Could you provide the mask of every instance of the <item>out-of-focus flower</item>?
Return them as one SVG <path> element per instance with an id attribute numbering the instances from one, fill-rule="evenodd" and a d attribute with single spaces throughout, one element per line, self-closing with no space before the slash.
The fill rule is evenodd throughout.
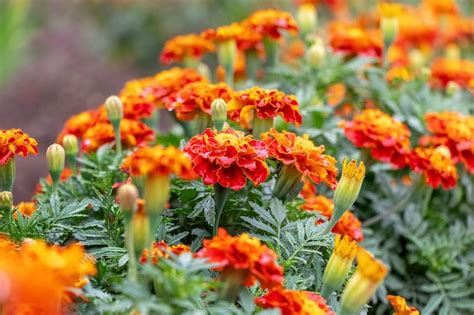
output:
<path id="1" fill-rule="evenodd" d="M 151 264 L 157 264 L 160 258 L 170 258 L 170 253 L 176 255 L 180 255 L 187 252 L 192 252 L 189 246 L 183 244 L 173 245 L 169 246 L 166 242 L 162 241 L 158 242 L 154 242 L 152 245 L 151 258 Z M 142 254 L 140 258 L 140 263 L 146 263 L 149 259 L 149 250 L 145 249 Z"/>
<path id="2" fill-rule="evenodd" d="M 187 58 L 198 60 L 202 58 L 202 56 L 209 52 L 213 52 L 215 48 L 214 44 L 210 40 L 206 39 L 201 35 L 193 34 L 189 34 L 187 35 L 182 35 L 172 38 L 166 42 L 160 56 L 160 63 L 167 65 L 176 62 L 185 62 Z"/>
<path id="3" fill-rule="evenodd" d="M 346 95 L 346 86 L 342 83 L 336 83 L 329 86 L 326 93 L 327 103 L 331 106 L 336 106 L 340 104 L 344 99 Z"/>
<path id="4" fill-rule="evenodd" d="M 413 79 L 413 75 L 410 70 L 406 67 L 402 66 L 393 66 L 387 71 L 386 76 L 386 80 L 390 82 L 400 82 L 409 81 Z"/>
<path id="5" fill-rule="evenodd" d="M 458 179 L 457 170 L 454 162 L 451 158 L 448 147 L 442 146 L 436 147 L 438 148 L 430 147 L 423 148 L 421 147 L 415 148 L 411 155 L 410 162 L 410 167 L 416 172 L 422 173 L 426 179 L 426 183 L 436 189 L 441 184 L 445 190 L 455 187 Z"/>
<path id="6" fill-rule="evenodd" d="M 356 146 L 361 148 L 365 148 L 370 150 L 373 158 L 383 162 L 390 163 L 396 167 L 403 167 L 408 163 L 407 156 L 410 150 L 410 130 L 406 125 L 396 120 L 389 115 L 377 109 L 367 109 L 362 112 L 354 116 L 352 121 L 345 121 L 340 125 L 343 127 L 345 136 Z"/>
<path id="7" fill-rule="evenodd" d="M 393 309 L 394 310 L 393 315 L 418 315 L 420 314 L 418 310 L 414 307 L 410 306 L 407 305 L 405 298 L 398 296 L 388 295 L 387 298 L 391 305 Z"/>
<path id="8" fill-rule="evenodd" d="M 298 27 L 296 22 L 290 13 L 278 10 L 270 9 L 265 10 L 260 10 L 255 12 L 242 22 L 252 30 L 264 37 L 268 37 L 276 40 L 280 39 L 282 35 L 281 32 L 283 31 L 287 31 L 295 35 L 298 31 Z"/>
<path id="9" fill-rule="evenodd" d="M 421 7 L 430 11 L 436 16 L 449 15 L 456 15 L 458 12 L 458 7 L 455 0 L 422 0 Z"/>
<path id="10" fill-rule="evenodd" d="M 176 96 L 176 100 L 172 105 L 176 113 L 176 118 L 183 120 L 193 120 L 200 112 L 210 116 L 211 114 L 211 103 L 218 98 L 223 99 L 226 103 L 231 99 L 233 90 L 224 83 L 212 84 L 204 82 L 195 82 L 187 85 L 178 92 Z"/>
<path id="11" fill-rule="evenodd" d="M 213 268 L 221 273 L 224 280 L 237 282 L 241 285 L 248 287 L 253 286 L 258 281 L 263 289 L 269 289 L 281 287 L 284 278 L 283 273 L 283 268 L 278 265 L 276 253 L 256 239 L 245 233 L 238 236 L 230 236 L 225 229 L 220 228 L 217 236 L 209 240 L 204 240 L 202 249 L 196 253 L 197 257 L 208 259 L 210 262 L 220 264 Z"/>
<path id="12" fill-rule="evenodd" d="M 0 130 L 0 166 L 4 166 L 12 159 L 17 155 L 24 157 L 30 154 L 34 155 L 38 154 L 38 144 L 36 140 L 25 133 L 20 129 L 11 129 L 7 130 Z"/>
<path id="13" fill-rule="evenodd" d="M 140 121 L 125 119 L 120 123 L 120 132 L 122 144 L 126 147 L 130 148 L 131 147 L 142 146 L 154 139 L 154 131 L 144 123 Z M 107 143 L 112 143 L 115 139 L 113 127 L 111 123 L 99 123 L 86 130 L 83 136 L 82 147 L 86 152 L 92 152 L 96 150 L 101 146 Z"/>
<path id="14" fill-rule="evenodd" d="M 261 138 L 268 148 L 269 156 L 281 162 L 286 166 L 290 166 L 297 169 L 295 171 L 301 173 L 300 180 L 302 175 L 310 179 L 316 184 L 323 182 L 332 189 L 335 189 L 337 181 L 336 176 L 337 176 L 336 159 L 330 155 L 324 154 L 325 149 L 323 145 L 317 146 L 310 140 L 308 135 L 298 136 L 291 132 L 284 131 L 280 133 L 277 130 L 273 129 L 270 131 L 262 134 Z"/>
<path id="15" fill-rule="evenodd" d="M 333 50 L 349 56 L 364 55 L 376 57 L 381 57 L 383 48 L 383 43 L 382 36 L 379 30 L 366 30 L 356 24 L 347 22 L 336 21 L 329 25 L 329 43 Z"/>
<path id="16" fill-rule="evenodd" d="M 335 315 L 335 314 L 326 303 L 325 299 L 314 293 L 307 291 L 301 291 L 284 289 L 280 288 L 269 292 L 262 296 L 255 299 L 256 304 L 260 307 L 266 309 L 275 308 L 279 309 L 282 315 Z"/>
<path id="17" fill-rule="evenodd" d="M 13 215 L 14 219 L 17 219 L 18 217 L 18 213 L 19 213 L 25 217 L 31 217 L 31 216 L 36 210 L 36 206 L 35 202 L 21 202 L 15 207 L 17 210 Z"/>
<path id="18" fill-rule="evenodd" d="M 438 35 L 438 26 L 436 21 L 429 12 L 424 11 L 417 8 L 405 7 L 402 14 L 398 14 L 397 18 L 399 26 L 399 30 L 396 43 L 405 47 L 431 47 L 436 40 Z"/>
<path id="19" fill-rule="evenodd" d="M 457 83 L 460 87 L 464 88 L 468 88 L 472 86 L 472 82 L 474 82 L 474 62 L 469 60 L 455 59 L 451 59 L 439 58 L 434 61 L 431 66 L 431 83 L 434 87 L 441 88 L 446 88 L 449 82 L 453 82 Z"/>
<path id="20" fill-rule="evenodd" d="M 287 122 L 293 123 L 299 126 L 302 122 L 302 118 L 299 109 L 299 105 L 295 95 L 286 95 L 286 94 L 277 90 L 266 90 L 260 87 L 253 87 L 249 89 L 235 93 L 233 98 L 228 104 L 228 109 L 229 117 L 233 120 L 240 123 L 244 127 L 249 128 L 253 117 L 254 116 L 261 120 L 268 119 L 272 119 L 279 115 Z"/>
<path id="21" fill-rule="evenodd" d="M 58 136 L 56 141 L 61 144 L 65 135 L 70 134 L 74 135 L 80 139 L 84 136 L 83 135 L 88 129 L 92 127 L 98 122 L 99 116 L 96 111 L 85 111 L 70 117 L 67 121 L 66 121 L 62 130 Z M 104 108 L 104 117 L 106 117 L 105 112 Z"/>
<path id="22" fill-rule="evenodd" d="M 269 170 L 265 160 L 268 154 L 265 144 L 263 142 L 256 140 L 242 132 L 227 127 L 224 131 L 218 132 L 207 128 L 203 133 L 195 136 L 189 140 L 184 149 L 185 152 L 190 155 L 192 159 L 194 172 L 200 176 L 203 180 L 204 184 L 211 185 L 218 183 L 223 187 L 239 190 L 245 186 L 248 177 L 256 186 L 265 181 L 269 174 Z"/>

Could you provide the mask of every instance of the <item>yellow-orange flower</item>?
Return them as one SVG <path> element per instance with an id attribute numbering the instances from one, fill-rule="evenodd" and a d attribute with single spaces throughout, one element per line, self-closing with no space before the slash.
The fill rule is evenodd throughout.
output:
<path id="1" fill-rule="evenodd" d="M 415 148 L 411 155 L 410 162 L 410 167 L 416 172 L 423 173 L 426 179 L 426 183 L 430 185 L 434 188 L 436 188 L 441 184 L 445 189 L 449 189 L 455 187 L 458 179 L 457 170 L 454 162 L 451 158 L 448 147 L 441 146 L 437 148 L 432 147 L 420 148 L 422 147 Z"/>
<path id="2" fill-rule="evenodd" d="M 228 104 L 228 109 L 229 117 L 233 120 L 240 123 L 244 126 L 248 127 L 250 123 L 248 118 L 254 115 L 260 119 L 276 118 L 276 116 L 280 116 L 287 122 L 293 123 L 299 126 L 302 122 L 302 118 L 299 109 L 299 105 L 295 95 L 286 95 L 286 94 L 277 90 L 266 90 L 260 87 L 256 86 L 249 89 L 235 93 L 233 98 Z"/>
<path id="3" fill-rule="evenodd" d="M 21 202 L 15 207 L 17 210 L 13 215 L 13 216 L 16 220 L 18 217 L 18 213 L 26 217 L 30 217 L 36 210 L 36 206 L 35 202 Z"/>
<path id="4" fill-rule="evenodd" d="M 126 147 L 142 146 L 149 142 L 154 140 L 154 131 L 144 123 L 140 121 L 126 119 L 122 119 L 120 126 L 121 140 L 123 145 Z M 107 143 L 111 143 L 115 140 L 114 131 L 112 124 L 103 122 L 93 126 L 86 131 L 83 136 L 82 147 L 86 152 L 92 152 L 96 150 L 101 146 Z"/>
<path id="5" fill-rule="evenodd" d="M 222 186 L 230 188 L 234 190 L 240 190 L 245 186 L 248 178 L 256 185 L 258 185 L 266 180 L 269 174 L 269 169 L 265 161 L 268 154 L 265 144 L 262 141 L 256 140 L 242 132 L 229 128 L 221 132 L 213 130 L 207 129 L 201 134 L 195 136 L 189 140 L 184 149 L 191 157 L 193 164 L 193 171 L 203 179 L 204 184 L 211 185 L 218 183 Z"/>
<path id="6" fill-rule="evenodd" d="M 360 55 L 364 55 L 376 57 L 381 57 L 383 45 L 382 36 L 379 30 L 366 30 L 356 24 L 347 22 L 336 21 L 329 25 L 329 43 L 333 50 L 349 56 Z"/>
<path id="7" fill-rule="evenodd" d="M 323 182 L 332 189 L 335 189 L 337 181 L 336 176 L 337 176 L 336 159 L 330 155 L 324 154 L 325 149 L 323 145 L 317 146 L 312 142 L 306 134 L 301 137 L 291 132 L 284 131 L 280 133 L 277 130 L 273 129 L 268 132 L 262 134 L 261 138 L 268 147 L 269 156 L 281 162 L 285 165 L 293 165 L 301 174 L 310 179 L 316 184 Z"/>
<path id="8" fill-rule="evenodd" d="M 431 11 L 435 16 L 450 15 L 456 15 L 458 12 L 458 7 L 455 0 L 422 0 L 422 4 L 421 2 L 422 9 L 426 9 Z"/>
<path id="9" fill-rule="evenodd" d="M 295 20 L 290 13 L 278 10 L 270 9 L 266 10 L 260 10 L 255 12 L 245 20 L 243 23 L 248 27 L 257 33 L 265 37 L 269 37 L 273 39 L 280 39 L 282 35 L 280 31 L 287 31 L 295 35 L 298 31 L 298 27 Z"/>
<path id="10" fill-rule="evenodd" d="M 133 95 L 122 92 L 120 99 L 123 105 L 123 118 L 133 120 L 139 120 L 151 117 L 155 108 L 154 104 L 152 102 L 148 102 Z M 101 122 L 108 122 L 109 120 L 104 104 L 97 109 L 98 120 Z M 127 83 L 126 87 L 127 86 L 131 83 Z"/>
<path id="11" fill-rule="evenodd" d="M 413 79 L 413 75 L 409 69 L 407 67 L 403 66 L 393 66 L 387 71 L 386 76 L 386 80 L 390 82 L 399 81 L 409 81 Z"/>
<path id="12" fill-rule="evenodd" d="M 233 92 L 231 88 L 224 83 L 212 84 L 204 82 L 195 82 L 187 85 L 178 92 L 176 96 L 176 100 L 172 105 L 176 113 L 176 118 L 183 120 L 191 120 L 195 118 L 197 114 L 202 113 L 209 115 L 211 115 L 211 104 L 216 98 L 220 98 L 227 102 L 230 101 Z"/>
<path id="13" fill-rule="evenodd" d="M 59 315 L 67 312 L 67 304 L 70 300 L 67 295 L 67 290 L 78 286 L 78 281 L 84 283 L 84 279 L 88 276 L 95 275 L 96 271 L 93 260 L 86 254 L 82 246 L 78 244 L 74 244 L 67 247 L 51 246 L 41 241 L 26 240 L 19 249 L 9 245 L 1 246 L 2 254 L 0 258 L 0 273 L 4 276 L 1 281 L 6 282 L 6 287 L 3 282 L 1 288 L 10 288 L 5 294 L 1 309 L 7 314 L 46 314 Z"/>
<path id="14" fill-rule="evenodd" d="M 461 87 L 467 88 L 471 86 L 471 82 L 474 81 L 474 62 L 469 60 L 455 59 L 451 59 L 439 58 L 434 61 L 431 66 L 431 83 L 434 87 L 441 88 L 445 88 L 449 82 L 455 82 Z"/>
<path id="15" fill-rule="evenodd" d="M 121 168 L 132 176 L 167 176 L 173 174 L 185 179 L 192 179 L 195 175 L 192 171 L 192 166 L 191 161 L 187 155 L 182 151 L 172 146 L 164 147 L 160 145 L 157 145 L 152 147 L 147 147 L 147 146 L 140 148 L 127 157 L 122 164 Z"/>
<path id="16" fill-rule="evenodd" d="M 299 291 L 279 288 L 271 291 L 262 296 L 255 299 L 256 304 L 263 309 L 275 308 L 279 309 L 282 315 L 335 315 L 335 314 L 326 303 L 325 299 L 314 293 L 307 291 Z"/>
<path id="17" fill-rule="evenodd" d="M 182 253 L 191 252 L 191 250 L 189 246 L 183 244 L 173 245 L 169 246 L 165 241 L 161 241 L 159 242 L 155 242 L 152 244 L 151 259 L 152 264 L 157 264 L 160 258 L 169 258 L 171 253 L 175 255 L 181 255 Z M 146 263 L 149 258 L 149 250 L 145 249 L 142 254 L 140 258 L 140 263 Z"/>
<path id="18" fill-rule="evenodd" d="M 391 164 L 397 167 L 402 167 L 406 165 L 408 161 L 407 156 L 410 150 L 410 130 L 406 125 L 396 120 L 389 115 L 377 109 L 367 109 L 362 112 L 354 116 L 352 121 L 345 121 L 340 125 L 343 127 L 345 136 L 357 147 L 366 148 L 371 150 L 372 157 L 377 160 Z"/>
<path id="19" fill-rule="evenodd" d="M 166 42 L 160 56 L 160 62 L 166 65 L 170 64 L 174 62 L 183 62 L 187 58 L 200 59 L 206 53 L 214 51 L 215 47 L 213 43 L 207 39 L 200 35 L 194 34 L 190 34 L 184 35 L 177 36 L 167 41 Z"/>
<path id="20" fill-rule="evenodd" d="M 212 268 L 222 273 L 223 278 L 239 276 L 240 284 L 249 287 L 254 285 L 258 281 L 261 287 L 265 289 L 280 288 L 284 279 L 283 272 L 283 268 L 278 265 L 276 253 L 257 239 L 245 233 L 238 236 L 230 236 L 225 229 L 220 228 L 217 235 L 213 239 L 203 241 L 203 248 L 197 252 L 197 257 L 206 258 L 211 262 L 219 265 Z"/>
<path id="21" fill-rule="evenodd" d="M 63 129 L 60 133 L 57 138 L 57 143 L 62 143 L 62 140 L 65 135 L 70 134 L 75 135 L 78 139 L 82 138 L 84 133 L 91 127 L 95 125 L 98 121 L 99 117 L 96 111 L 91 110 L 89 111 L 85 111 L 75 115 L 71 116 L 65 123 Z"/>
<path id="22" fill-rule="evenodd" d="M 391 305 L 393 309 L 394 310 L 393 315 L 418 315 L 420 314 L 418 310 L 414 307 L 410 306 L 407 305 L 405 298 L 398 296 L 388 295 L 387 298 Z"/>
<path id="23" fill-rule="evenodd" d="M 38 144 L 36 140 L 25 133 L 20 129 L 11 129 L 7 130 L 0 130 L 0 165 L 5 165 L 12 159 L 17 155 L 24 157 L 30 154 L 34 155 L 38 154 Z"/>
<path id="24" fill-rule="evenodd" d="M 432 47 L 438 36 L 438 26 L 435 20 L 430 13 L 417 8 L 405 7 L 402 14 L 398 14 L 397 18 L 399 26 L 397 39 L 396 43 L 406 47 Z"/>

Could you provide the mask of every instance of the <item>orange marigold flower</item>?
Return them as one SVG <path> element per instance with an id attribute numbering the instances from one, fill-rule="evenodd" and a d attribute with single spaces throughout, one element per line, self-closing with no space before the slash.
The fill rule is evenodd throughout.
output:
<path id="1" fill-rule="evenodd" d="M 296 21 L 290 13 L 284 11 L 271 9 L 261 10 L 255 12 L 244 21 L 243 23 L 251 29 L 261 35 L 267 37 L 277 40 L 282 37 L 281 31 L 285 30 L 293 34 L 297 34 L 298 28 Z"/>
<path id="2" fill-rule="evenodd" d="M 218 42 L 225 42 L 231 40 L 237 41 L 238 36 L 244 31 L 244 26 L 240 23 L 231 23 L 233 24 L 221 26 L 215 29 L 210 29 L 206 30 L 201 34 L 204 38 Z"/>
<path id="3" fill-rule="evenodd" d="M 155 108 L 154 104 L 135 97 L 131 95 L 125 93 L 120 96 L 123 106 L 123 118 L 133 120 L 139 120 L 151 117 Z M 98 120 L 101 122 L 107 122 L 109 121 L 106 110 L 104 105 L 101 105 L 98 110 Z"/>
<path id="4" fill-rule="evenodd" d="M 122 144 L 126 147 L 142 146 L 149 142 L 154 140 L 154 131 L 144 123 L 140 121 L 125 119 L 123 119 L 120 124 L 120 128 Z M 102 122 L 95 125 L 87 130 L 83 135 L 82 148 L 87 152 L 92 152 L 97 150 L 101 146 L 107 143 L 111 143 L 115 140 L 113 127 L 111 123 Z"/>
<path id="5" fill-rule="evenodd" d="M 159 242 L 153 242 L 152 247 L 152 251 L 151 260 L 152 264 L 157 264 L 160 258 L 169 258 L 171 253 L 175 255 L 180 255 L 187 252 L 192 252 L 189 246 L 182 244 L 175 245 L 169 246 L 164 240 Z M 149 252 L 146 248 L 140 258 L 140 262 L 143 264 L 147 262 L 149 258 Z"/>
<path id="6" fill-rule="evenodd" d="M 460 159 L 464 164 L 466 168 L 470 173 L 474 173 L 474 140 L 463 142 L 457 145 L 457 149 L 459 153 Z"/>
<path id="7" fill-rule="evenodd" d="M 43 241 L 26 240 L 18 250 L 12 246 L 2 246 L 2 254 L 0 258 L 0 272 L 2 276 L 0 290 L 6 287 L 10 289 L 2 295 L 2 310 L 7 314 L 21 314 L 25 312 L 29 314 L 48 314 L 57 315 L 67 313 L 68 295 L 68 289 L 74 288 L 77 281 L 96 274 L 94 262 L 85 252 L 82 246 L 78 244 L 74 244 L 67 247 L 49 246 Z"/>
<path id="8" fill-rule="evenodd" d="M 187 85 L 178 92 L 176 96 L 176 100 L 173 104 L 173 107 L 176 113 L 176 118 L 183 120 L 191 120 L 195 118 L 198 113 L 204 113 L 211 116 L 211 104 L 216 98 L 220 98 L 227 102 L 230 101 L 233 92 L 231 88 L 224 83 L 212 84 L 204 82 L 196 82 Z"/>
<path id="9" fill-rule="evenodd" d="M 394 311 L 393 315 L 418 315 L 420 314 L 418 310 L 414 307 L 408 306 L 404 297 L 398 296 L 388 295 L 387 298 L 391 305 L 394 310 Z"/>
<path id="10" fill-rule="evenodd" d="M 235 93 L 233 98 L 228 104 L 228 112 L 231 119 L 240 123 L 246 125 L 249 114 L 253 112 L 259 119 L 264 119 L 273 118 L 280 115 L 286 122 L 295 123 L 298 127 L 302 122 L 302 118 L 299 109 L 299 105 L 295 95 L 286 95 L 286 94 L 277 90 L 266 90 L 257 86 L 246 90 Z"/>
<path id="11" fill-rule="evenodd" d="M 10 129 L 8 130 L 0 130 L 0 165 L 6 165 L 16 155 L 26 157 L 29 153 L 34 155 L 38 154 L 38 144 L 36 140 L 25 133 L 20 129 Z"/>
<path id="12" fill-rule="evenodd" d="M 57 143 L 62 143 L 62 140 L 65 135 L 70 134 L 75 135 L 78 139 L 82 138 L 84 133 L 98 122 L 99 116 L 97 112 L 92 110 L 90 111 L 85 111 L 70 117 L 65 123 L 63 129 L 60 133 L 57 138 Z"/>
<path id="13" fill-rule="evenodd" d="M 156 145 L 152 147 L 147 147 L 147 146 L 140 148 L 127 157 L 122 164 L 121 168 L 132 176 L 166 176 L 173 174 L 185 179 L 192 179 L 195 175 L 192 170 L 192 163 L 188 156 L 182 151 L 172 146 L 166 147 L 160 145 Z"/>
<path id="14" fill-rule="evenodd" d="M 344 130 L 345 135 L 354 145 L 358 147 L 370 149 L 373 158 L 380 161 L 390 163 L 396 167 L 403 167 L 408 163 L 407 156 L 410 150 L 410 130 L 406 125 L 396 120 L 389 115 L 377 109 L 366 109 L 360 113 L 354 116 L 352 121 L 346 121 L 341 124 Z"/>
<path id="15" fill-rule="evenodd" d="M 266 180 L 269 174 L 269 169 L 265 161 L 268 154 L 266 146 L 262 141 L 256 140 L 242 132 L 229 128 L 219 133 L 215 130 L 207 129 L 201 134 L 195 136 L 189 140 L 184 149 L 192 158 L 194 172 L 200 176 L 206 185 L 213 185 L 217 183 L 224 187 L 230 188 L 234 190 L 240 190 L 245 186 L 248 178 L 256 185 L 258 185 Z"/>
<path id="16" fill-rule="evenodd" d="M 376 57 L 381 57 L 382 53 L 383 43 L 382 36 L 379 30 L 366 30 L 353 23 L 337 21 L 330 24 L 329 27 L 329 43 L 333 50 L 349 56 L 360 55 L 366 55 Z"/>
<path id="17" fill-rule="evenodd" d="M 160 58 L 160 62 L 166 65 L 170 64 L 174 62 L 183 62 L 187 58 L 200 59 L 205 53 L 212 52 L 216 49 L 212 42 L 200 35 L 194 34 L 188 34 L 184 35 L 177 36 L 165 42 L 164 47 L 161 53 Z"/>
<path id="18" fill-rule="evenodd" d="M 402 66 L 393 66 L 387 71 L 386 76 L 386 80 L 390 82 L 397 81 L 409 81 L 413 79 L 413 75 L 409 69 L 408 67 Z"/>
<path id="19" fill-rule="evenodd" d="M 282 267 L 278 265 L 276 253 L 257 239 L 245 233 L 238 236 L 230 236 L 225 229 L 220 228 L 217 235 L 213 239 L 203 241 L 203 248 L 197 252 L 197 257 L 206 258 L 213 263 L 217 263 L 220 265 L 212 268 L 222 273 L 223 277 L 240 275 L 241 284 L 247 287 L 253 286 L 258 281 L 263 289 L 270 289 L 280 287 L 284 279 Z"/>
<path id="20" fill-rule="evenodd" d="M 470 81 L 474 79 L 474 62 L 468 60 L 456 59 L 452 59 L 438 58 L 432 63 L 431 68 L 431 83 L 434 87 L 441 88 L 445 88 L 450 81 L 457 83 L 461 87 L 465 88 L 470 87 Z"/>
<path id="21" fill-rule="evenodd" d="M 255 299 L 256 304 L 260 307 L 265 309 L 272 308 L 278 308 L 282 315 L 335 315 L 335 314 L 326 303 L 324 298 L 312 292 L 283 289 L 279 289 L 273 290 L 267 293 L 263 296 Z"/>
<path id="22" fill-rule="evenodd" d="M 334 227 L 333 226 L 332 232 L 337 234 L 349 236 L 352 239 L 358 242 L 362 242 L 364 239 L 364 237 L 362 229 L 362 225 L 358 218 L 350 211 L 346 211 L 338 221 Z M 300 208 L 307 211 L 316 211 L 325 217 L 329 220 L 332 216 L 334 211 L 334 203 L 332 199 L 330 199 L 323 195 L 313 195 L 307 194 L 305 198 L 304 197 L 305 203 Z M 324 222 L 322 220 L 318 220 L 315 224 L 321 224 Z"/>
<path id="23" fill-rule="evenodd" d="M 458 178 L 457 170 L 454 162 L 451 158 L 448 147 L 443 146 L 436 148 L 432 147 L 420 148 L 422 147 L 415 148 L 411 155 L 410 162 L 410 167 L 416 172 L 422 173 L 426 179 L 426 183 L 436 189 L 441 184 L 444 189 L 450 189 L 456 186 Z"/>
<path id="24" fill-rule="evenodd" d="M 13 214 L 14 219 L 17 219 L 18 217 L 18 213 L 26 217 L 31 217 L 31 216 L 36 210 L 36 206 L 35 202 L 21 202 L 15 207 L 17 211 Z"/>
<path id="25" fill-rule="evenodd" d="M 269 156 L 281 162 L 285 165 L 293 165 L 302 174 L 310 179 L 316 184 L 323 182 L 332 189 L 335 189 L 337 182 L 337 177 L 336 159 L 330 155 L 324 154 L 325 149 L 324 145 L 317 146 L 310 140 L 308 135 L 306 134 L 301 137 L 291 132 L 284 131 L 280 133 L 276 129 L 272 128 L 269 132 L 263 133 L 261 136 L 262 141 L 264 141 L 268 148 Z"/>
<path id="26" fill-rule="evenodd" d="M 431 11 L 435 16 L 448 15 L 455 15 L 457 14 L 459 10 L 455 0 L 422 0 L 422 1 L 421 5 L 423 9 L 427 9 Z"/>
<path id="27" fill-rule="evenodd" d="M 406 47 L 431 47 L 438 37 L 438 26 L 436 21 L 430 13 L 416 8 L 405 7 L 403 13 L 397 16 L 399 27 L 396 43 Z"/>
<path id="28" fill-rule="evenodd" d="M 330 106 L 336 106 L 340 104 L 344 99 L 346 95 L 346 86 L 342 83 L 336 83 L 329 86 L 326 93 L 327 101 Z"/>

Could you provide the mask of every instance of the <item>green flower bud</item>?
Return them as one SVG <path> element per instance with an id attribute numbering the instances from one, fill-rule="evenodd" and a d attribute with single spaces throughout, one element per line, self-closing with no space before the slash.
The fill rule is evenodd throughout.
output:
<path id="1" fill-rule="evenodd" d="M 117 123 L 121 121 L 123 117 L 123 106 L 122 102 L 119 97 L 115 96 L 112 96 L 108 97 L 105 103 L 105 107 L 108 118 L 112 124 L 113 124 Z"/>
<path id="2" fill-rule="evenodd" d="M 381 29 L 383 34 L 384 48 L 386 52 L 391 45 L 392 45 L 395 40 L 397 36 L 399 25 L 398 19 L 395 17 L 382 17 L 381 24 Z"/>
<path id="3" fill-rule="evenodd" d="M 63 172 L 65 163 L 65 153 L 64 149 L 61 145 L 57 144 L 53 144 L 48 147 L 46 154 L 48 169 L 50 173 L 52 179 L 53 185 L 53 191 L 56 190 L 59 183 L 61 173 Z"/>
<path id="4" fill-rule="evenodd" d="M 10 212 L 11 209 L 13 205 L 13 195 L 11 192 L 7 191 L 2 191 L 4 192 L 0 192 L 0 212 L 6 211 L 7 213 Z"/>
<path id="5" fill-rule="evenodd" d="M 223 99 L 217 98 L 212 102 L 211 107 L 211 114 L 212 120 L 216 129 L 221 130 L 222 130 L 227 120 L 227 105 L 225 101 Z"/>
<path id="6" fill-rule="evenodd" d="M 326 58 L 326 50 L 324 46 L 324 44 L 321 39 L 315 41 L 315 43 L 310 46 L 306 53 L 306 58 L 308 62 L 312 67 L 317 68 L 318 68 L 325 62 Z"/>
<path id="7" fill-rule="evenodd" d="M 297 21 L 300 28 L 301 34 L 304 36 L 309 33 L 310 33 L 316 29 L 317 23 L 317 12 L 316 7 L 312 4 L 303 4 L 298 7 L 297 16 Z"/>
<path id="8" fill-rule="evenodd" d="M 131 184 L 124 184 L 119 187 L 117 194 L 117 201 L 120 206 L 126 220 L 128 224 L 131 220 L 133 212 L 137 209 L 138 191 L 135 185 Z"/>
<path id="9" fill-rule="evenodd" d="M 66 156 L 74 156 L 74 157 L 78 154 L 79 150 L 78 140 L 76 136 L 71 134 L 68 134 L 64 136 L 63 141 L 63 147 L 65 151 Z"/>

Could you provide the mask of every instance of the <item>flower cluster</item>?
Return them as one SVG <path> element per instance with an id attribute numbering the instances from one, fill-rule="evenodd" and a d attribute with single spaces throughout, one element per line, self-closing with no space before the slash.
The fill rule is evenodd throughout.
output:
<path id="1" fill-rule="evenodd" d="M 151 260 L 152 264 L 157 264 L 160 258 L 166 258 L 170 257 L 170 253 L 174 255 L 180 255 L 187 252 L 190 252 L 191 250 L 189 246 L 183 244 L 173 245 L 169 246 L 165 241 L 161 241 L 159 242 L 154 242 L 152 245 L 151 256 Z M 149 250 L 145 249 L 142 254 L 140 258 L 140 263 L 146 263 L 149 259 Z"/>
<path id="2" fill-rule="evenodd" d="M 36 140 L 25 133 L 20 129 L 11 129 L 7 130 L 0 130 L 0 165 L 5 165 L 12 159 L 17 155 L 24 157 L 30 154 L 34 155 L 38 154 L 38 144 Z"/>
<path id="3" fill-rule="evenodd" d="M 329 27 L 329 43 L 333 50 L 349 56 L 360 55 L 364 55 L 376 57 L 381 57 L 383 46 L 381 34 L 378 30 L 366 30 L 356 24 L 352 23 L 338 21 L 332 23 Z"/>
<path id="4" fill-rule="evenodd" d="M 163 64 L 170 64 L 174 62 L 184 62 L 187 58 L 196 59 L 200 59 L 205 53 L 211 52 L 215 50 L 213 43 L 202 36 L 195 34 L 189 34 L 174 37 L 166 42 L 160 56 L 160 62 Z"/>
<path id="5" fill-rule="evenodd" d="M 256 140 L 242 132 L 228 127 L 225 131 L 219 132 L 207 128 L 203 133 L 192 137 L 185 146 L 184 150 L 192 159 L 194 172 L 200 176 L 206 185 L 213 185 L 217 183 L 224 187 L 230 188 L 234 190 L 240 190 L 245 186 L 248 178 L 256 185 L 258 185 L 266 180 L 269 174 L 269 169 L 265 161 L 268 154 L 266 146 L 263 142 Z"/>
<path id="6" fill-rule="evenodd" d="M 345 136 L 356 146 L 362 148 L 369 149 L 374 159 L 384 162 L 390 163 L 396 167 L 404 167 L 408 161 L 408 154 L 410 150 L 410 131 L 406 125 L 396 120 L 389 115 L 377 109 L 367 109 L 362 112 L 354 116 L 352 121 L 346 121 L 341 124 L 344 130 Z"/>
<path id="7" fill-rule="evenodd" d="M 318 295 L 312 292 L 283 289 L 276 289 L 269 292 L 255 300 L 256 304 L 263 309 L 275 308 L 279 309 L 282 315 L 292 315 L 296 314 L 301 315 L 335 315 L 335 314 L 326 303 L 325 299 Z"/>
<path id="8" fill-rule="evenodd" d="M 258 281 L 261 287 L 265 289 L 280 288 L 283 281 L 283 268 L 277 264 L 277 256 L 273 251 L 257 239 L 252 237 L 245 233 L 238 236 L 230 236 L 225 229 L 220 228 L 217 236 L 209 240 L 204 240 L 202 249 L 196 253 L 197 257 L 208 259 L 210 262 L 220 264 L 213 268 L 221 273 L 225 277 L 238 277 L 240 280 L 240 284 L 249 287 L 254 285 Z"/>
<path id="9" fill-rule="evenodd" d="M 394 311 L 393 315 L 418 315 L 420 314 L 418 310 L 414 307 L 410 306 L 407 305 L 405 298 L 398 296 L 388 295 L 387 298 L 394 310 Z"/>
<path id="10" fill-rule="evenodd" d="M 246 25 L 252 30 L 264 37 L 267 36 L 273 39 L 280 39 L 282 35 L 280 31 L 284 30 L 294 34 L 298 32 L 298 27 L 293 17 L 287 12 L 282 11 L 278 10 L 271 9 L 265 10 L 256 11 L 243 22 Z"/>
<path id="11" fill-rule="evenodd" d="M 440 58 L 434 61 L 431 66 L 431 84 L 435 87 L 444 88 L 451 82 L 457 83 L 460 87 L 464 87 L 474 89 L 474 62 L 469 60 Z"/>

